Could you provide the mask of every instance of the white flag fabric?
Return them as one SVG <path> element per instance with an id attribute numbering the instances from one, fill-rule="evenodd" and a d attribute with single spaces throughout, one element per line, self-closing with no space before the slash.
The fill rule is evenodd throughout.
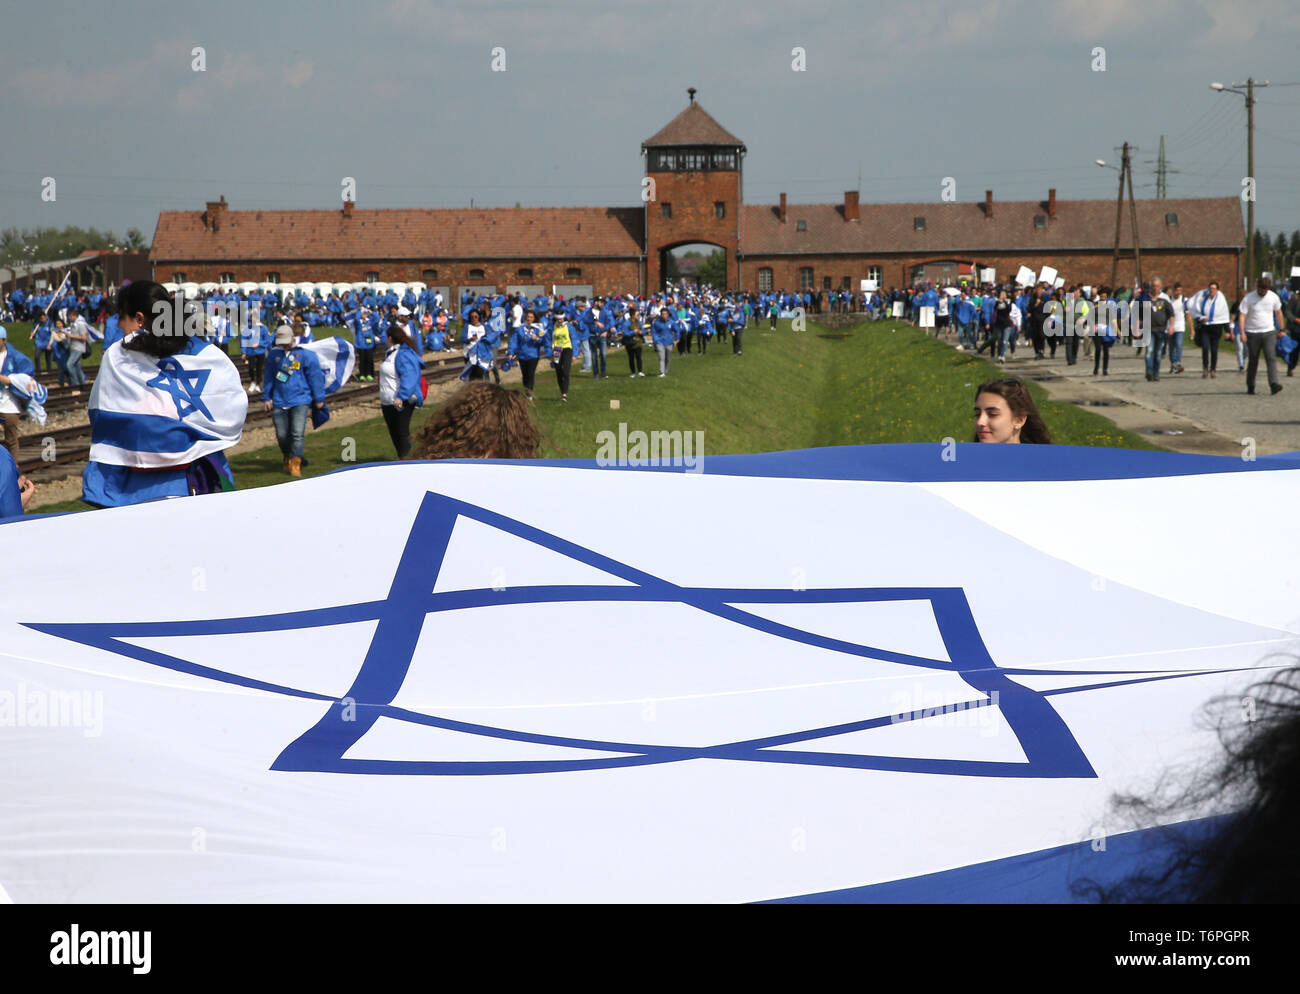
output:
<path id="1" fill-rule="evenodd" d="M 92 434 L 90 460 L 101 463 L 136 468 L 170 467 L 191 462 L 239 443 L 249 403 L 238 371 L 225 352 L 198 336 L 190 337 L 182 351 L 162 359 L 125 349 L 120 341 L 106 349 L 90 394 L 88 407 Z"/>
<path id="2" fill-rule="evenodd" d="M 15 902 L 479 901 L 1060 900 L 1068 882 L 1123 866 L 1116 837 L 1097 852 L 1114 791 L 1148 791 L 1169 767 L 1213 761 L 1218 738 L 1196 720 L 1205 701 L 1271 674 L 1300 638 L 1295 559 L 1276 554 L 1276 518 L 1241 516 L 1229 545 L 1205 548 L 1173 529 L 1153 529 L 1136 509 L 1171 505 L 1293 507 L 1300 496 L 1300 456 L 1235 459 L 1120 450 L 960 444 L 951 460 L 934 444 L 704 457 L 702 474 L 681 466 L 602 470 L 589 461 L 398 463 L 352 469 L 289 485 L 3 524 L 6 553 L 24 572 L 0 600 L 0 883 Z M 665 533 L 590 528 L 563 508 L 680 505 L 729 507 L 725 518 L 684 517 Z M 283 521 L 312 540 L 249 565 L 230 537 Z M 49 597 L 75 571 L 79 588 L 131 595 Z M 346 527 L 358 506 L 386 508 L 362 530 Z"/>
<path id="3" fill-rule="evenodd" d="M 46 423 L 47 415 L 44 405 L 48 398 L 48 389 L 32 376 L 22 373 L 14 373 L 10 375 L 9 387 L 16 398 L 24 403 L 24 414 L 31 420 L 42 426 Z"/>
<path id="4" fill-rule="evenodd" d="M 351 343 L 342 337 L 332 336 L 306 345 L 317 357 L 324 375 L 326 396 L 333 394 L 351 378 L 355 367 L 355 351 Z"/>

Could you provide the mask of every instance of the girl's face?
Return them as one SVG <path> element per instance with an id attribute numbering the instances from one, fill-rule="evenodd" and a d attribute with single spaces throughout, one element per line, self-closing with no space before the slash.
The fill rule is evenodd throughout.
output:
<path id="1" fill-rule="evenodd" d="M 977 398 L 975 409 L 975 425 L 980 442 L 993 443 L 1018 443 L 1020 431 L 1027 419 L 1023 416 L 1013 416 L 1007 401 L 998 394 L 988 393 L 981 393 Z"/>

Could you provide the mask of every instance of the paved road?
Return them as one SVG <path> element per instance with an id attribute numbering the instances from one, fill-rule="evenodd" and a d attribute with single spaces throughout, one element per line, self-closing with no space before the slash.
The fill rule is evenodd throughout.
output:
<path id="1" fill-rule="evenodd" d="M 1285 363 L 1278 362 L 1278 376 L 1285 389 L 1271 396 L 1262 355 L 1254 395 L 1246 394 L 1244 373 L 1237 369 L 1235 346 L 1220 349 L 1217 379 L 1201 379 L 1201 350 L 1185 344 L 1182 358 L 1186 373 L 1170 374 L 1166 355 L 1159 382 L 1145 381 L 1145 356 L 1137 358 L 1135 348 L 1118 343 L 1111 347 L 1110 376 L 1092 376 L 1093 360 L 1082 345 L 1076 366 L 1066 365 L 1063 346 L 1058 346 L 1056 359 L 1032 360 L 1033 348 L 1021 340 L 1015 358 L 1006 362 L 1007 373 L 1035 378 L 1052 377 L 1041 382 L 1054 399 L 1084 404 L 1108 400 L 1127 402 L 1117 406 L 1087 406 L 1122 427 L 1148 436 L 1155 442 L 1174 450 L 1218 454 L 1241 454 L 1243 438 L 1254 438 L 1257 455 L 1300 450 L 1300 377 L 1286 377 Z M 1156 434 L 1165 431 L 1183 432 L 1179 435 Z"/>

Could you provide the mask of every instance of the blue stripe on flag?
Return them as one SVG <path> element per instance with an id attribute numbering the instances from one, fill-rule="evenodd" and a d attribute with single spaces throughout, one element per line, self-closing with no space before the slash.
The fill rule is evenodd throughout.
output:
<path id="1" fill-rule="evenodd" d="M 219 441 L 219 436 L 201 430 L 182 421 L 159 415 L 133 414 L 99 410 L 89 412 L 92 429 L 92 444 L 104 444 L 137 452 L 166 453 L 184 452 L 198 441 Z"/>

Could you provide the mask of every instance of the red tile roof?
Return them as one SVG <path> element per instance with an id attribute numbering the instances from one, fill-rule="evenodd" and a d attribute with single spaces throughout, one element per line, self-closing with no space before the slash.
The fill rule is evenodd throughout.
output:
<path id="1" fill-rule="evenodd" d="M 691 103 L 656 134 L 642 143 L 643 147 L 660 146 L 709 145 L 744 146 L 742 142 L 723 127 L 697 103 Z"/>
<path id="2" fill-rule="evenodd" d="M 984 203 L 918 203 L 860 204 L 861 221 L 845 221 L 842 204 L 788 205 L 785 224 L 780 221 L 777 206 L 745 205 L 740 212 L 740 253 L 746 255 L 847 253 L 940 253 L 951 254 L 1008 251 L 1113 249 L 1116 202 L 1104 200 L 1056 200 L 1056 214 L 1040 229 L 1035 226 L 1035 215 L 1048 215 L 1045 201 L 994 202 L 992 217 L 985 217 Z M 1139 200 L 1136 205 L 1142 249 L 1169 249 L 1202 247 L 1231 248 L 1245 246 L 1240 202 L 1236 197 L 1191 199 Z M 1121 234 L 1121 247 L 1132 247 L 1127 204 Z M 1178 225 L 1167 225 L 1166 213 L 1177 213 Z M 925 230 L 915 230 L 914 218 L 925 217 Z M 806 231 L 797 231 L 799 218 L 807 221 Z"/>
<path id="3" fill-rule="evenodd" d="M 346 219 L 341 210 L 305 210 L 221 211 L 216 233 L 205 227 L 204 211 L 167 211 L 160 214 L 150 253 L 151 261 L 225 261 L 337 259 L 452 258 L 473 259 L 520 258 L 640 257 L 644 240 L 644 212 L 642 207 L 620 208 L 588 207 L 584 208 L 354 209 Z"/>

